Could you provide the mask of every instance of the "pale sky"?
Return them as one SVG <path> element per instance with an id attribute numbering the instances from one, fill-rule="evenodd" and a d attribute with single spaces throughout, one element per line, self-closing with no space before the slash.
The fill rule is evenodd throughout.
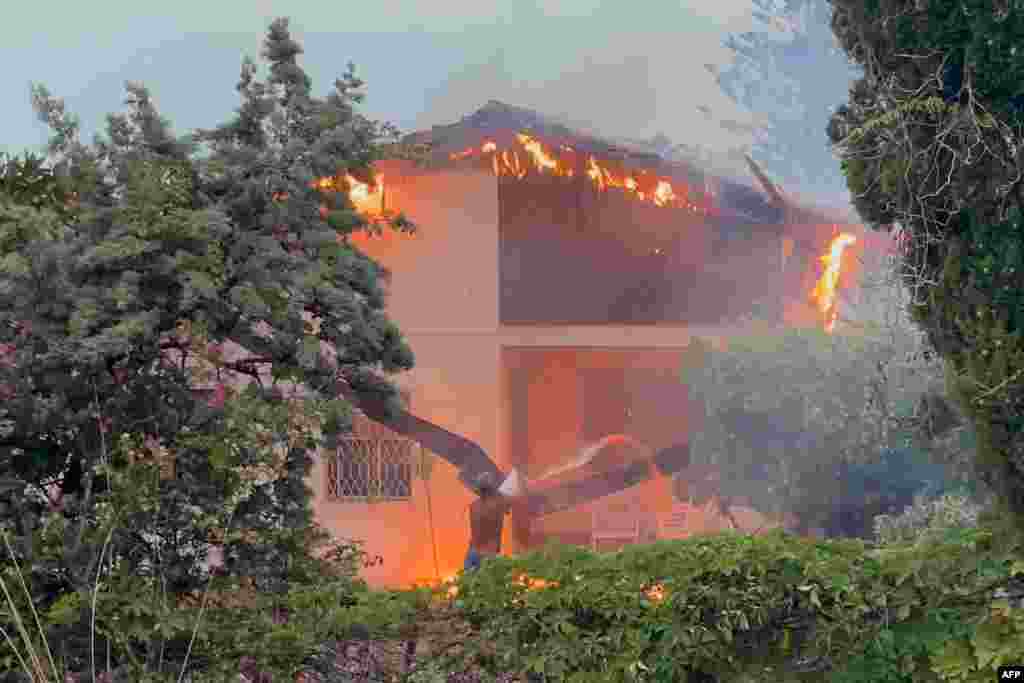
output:
<path id="1" fill-rule="evenodd" d="M 367 83 L 365 114 L 394 122 L 405 132 L 455 120 L 494 98 L 579 122 L 598 133 L 643 138 L 662 131 L 677 143 L 721 145 L 729 138 L 695 108 L 706 103 L 722 116 L 736 111 L 702 65 L 728 61 L 728 53 L 720 45 L 725 32 L 750 28 L 750 0 L 643 0 L 639 2 L 588 0 L 376 0 L 357 2 L 310 0 L 300 3 L 265 0 L 177 0 L 171 3 L 49 1 L 15 3 L 4 12 L 8 29 L 0 46 L 0 61 L 7 66 L 0 74 L 0 151 L 16 152 L 40 148 L 49 134 L 30 109 L 28 83 L 42 82 L 81 118 L 86 139 L 103 126 L 105 114 L 123 109 L 125 80 L 143 81 L 177 134 L 226 121 L 239 101 L 234 88 L 244 54 L 258 59 L 267 26 L 276 16 L 289 16 L 293 34 L 306 49 L 301 63 L 313 79 L 316 94 L 325 95 L 350 59 Z"/>

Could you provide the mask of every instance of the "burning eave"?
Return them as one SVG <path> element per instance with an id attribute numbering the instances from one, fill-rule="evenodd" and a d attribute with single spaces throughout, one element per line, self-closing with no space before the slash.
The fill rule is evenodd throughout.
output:
<path id="1" fill-rule="evenodd" d="M 536 112 L 492 100 L 480 109 L 457 122 L 406 135 L 402 147 L 426 150 L 417 156 L 427 168 L 439 169 L 475 164 L 504 176 L 524 180 L 533 175 L 576 180 L 590 178 L 599 191 L 611 186 L 635 195 L 643 192 L 645 201 L 650 201 L 662 180 L 661 197 L 682 197 L 682 202 L 660 201 L 659 205 L 687 207 L 706 218 L 776 226 L 788 221 L 788 212 L 780 202 L 781 197 L 762 193 L 741 182 L 716 175 L 690 162 L 669 159 L 654 152 L 613 142 L 574 130 L 568 126 Z M 520 139 L 524 135 L 540 145 L 544 152 L 561 160 L 565 168 L 556 173 L 535 161 Z M 608 177 L 599 169 L 607 169 L 613 177 Z M 798 213 L 808 212 L 800 205 Z"/>
<path id="2" fill-rule="evenodd" d="M 497 176 L 521 180 L 531 177 L 557 178 L 588 184 L 601 193 L 614 187 L 630 198 L 660 207 L 683 209 L 696 214 L 709 215 L 713 213 L 714 182 L 699 170 L 686 164 L 670 162 L 655 154 L 635 151 L 574 131 L 534 112 L 493 101 L 458 123 L 407 136 L 403 142 L 408 146 L 426 146 L 431 149 L 425 160 L 433 168 L 470 164 L 487 167 Z"/>

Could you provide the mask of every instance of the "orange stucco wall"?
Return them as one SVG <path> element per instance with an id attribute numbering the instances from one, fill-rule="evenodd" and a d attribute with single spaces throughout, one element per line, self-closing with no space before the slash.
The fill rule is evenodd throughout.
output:
<path id="1" fill-rule="evenodd" d="M 414 480 L 413 496 L 407 501 L 354 502 L 328 499 L 325 494 L 326 474 L 322 462 L 312 476 L 318 487 L 315 506 L 318 521 L 338 536 L 363 540 L 365 549 L 370 555 L 383 557 L 383 564 L 366 568 L 363 575 L 371 584 L 397 586 L 449 575 L 460 569 L 469 539 L 466 512 L 473 497 L 457 478 L 455 468 L 439 458 L 431 457 L 428 478 Z M 409 389 L 411 407 L 417 415 L 474 441 L 505 467 L 497 455 L 500 394 L 497 344 L 474 336 L 409 334 L 408 338 L 417 355 L 418 367 L 398 380 L 400 384 Z M 435 544 L 437 556 L 436 573 L 434 561 Z"/>
<path id="2" fill-rule="evenodd" d="M 385 204 L 389 210 L 401 211 L 419 227 L 419 233 L 409 236 L 386 233 L 378 237 L 358 233 L 351 238 L 364 252 L 392 271 L 387 313 L 408 336 L 421 332 L 457 332 L 494 333 L 498 323 L 497 301 L 498 273 L 497 184 L 493 176 L 478 170 L 453 170 L 424 172 L 402 162 L 383 162 L 379 169 L 386 185 Z"/>
<path id="3" fill-rule="evenodd" d="M 396 380 L 409 391 L 411 408 L 419 416 L 475 441 L 505 468 L 499 449 L 501 418 L 500 353 L 497 334 L 497 186 L 493 176 L 477 171 L 421 172 L 402 162 L 387 162 L 377 170 L 385 177 L 387 208 L 402 211 L 419 226 L 419 234 L 353 238 L 364 252 L 392 271 L 387 308 L 390 316 L 401 328 L 416 357 L 416 367 Z M 381 555 L 384 563 L 364 569 L 364 577 L 373 585 L 398 587 L 449 575 L 461 568 L 468 541 L 467 508 L 473 497 L 458 480 L 453 466 L 434 456 L 428 479 L 416 479 L 410 501 L 368 503 L 330 500 L 325 496 L 326 472 L 321 462 L 313 473 L 318 521 L 339 537 L 360 539 L 371 556 Z"/>
<path id="4" fill-rule="evenodd" d="M 575 354 L 572 349 L 553 351 L 545 355 L 543 365 L 531 369 L 527 379 L 526 398 L 526 426 L 529 457 L 525 472 L 532 478 L 542 475 L 546 470 L 563 462 L 568 454 L 576 453 L 582 444 L 580 438 L 581 400 Z"/>

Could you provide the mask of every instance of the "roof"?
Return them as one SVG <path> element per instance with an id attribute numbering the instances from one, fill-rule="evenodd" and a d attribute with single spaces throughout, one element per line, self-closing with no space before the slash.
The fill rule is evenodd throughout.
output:
<path id="1" fill-rule="evenodd" d="M 406 137 L 406 141 L 415 144 L 430 144 L 439 156 L 481 144 L 486 139 L 498 139 L 499 145 L 504 134 L 509 137 L 520 132 L 528 132 L 556 144 L 568 144 L 579 150 L 607 159 L 616 159 L 649 167 L 665 165 L 688 168 L 685 164 L 670 164 L 658 154 L 640 149 L 634 145 L 619 144 L 581 132 L 553 118 L 533 110 L 506 104 L 496 100 L 490 100 L 484 106 L 453 124 L 434 126 L 430 130 L 413 133 Z"/>
<path id="2" fill-rule="evenodd" d="M 783 214 L 765 194 L 746 184 L 714 174 L 692 162 L 668 158 L 662 154 L 669 147 L 656 141 L 644 142 L 625 139 L 614 141 L 579 131 L 558 120 L 533 110 L 491 100 L 478 110 L 451 124 L 437 126 L 405 136 L 403 142 L 412 146 L 427 145 L 430 150 L 428 157 L 430 165 L 434 167 L 447 165 L 452 155 L 471 148 L 479 149 L 485 141 L 494 141 L 500 149 L 511 146 L 517 133 L 527 133 L 552 146 L 565 145 L 584 155 L 592 155 L 602 162 L 612 160 L 630 167 L 645 169 L 662 177 L 682 179 L 688 183 L 709 182 L 717 188 L 719 217 L 731 217 L 756 223 L 780 223 Z"/>

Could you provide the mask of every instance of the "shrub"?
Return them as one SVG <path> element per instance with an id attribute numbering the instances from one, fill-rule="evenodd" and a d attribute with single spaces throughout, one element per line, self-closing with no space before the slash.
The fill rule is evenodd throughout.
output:
<path id="1" fill-rule="evenodd" d="M 951 529 L 976 528 L 983 506 L 960 494 L 947 494 L 932 499 L 922 496 L 915 496 L 914 504 L 897 515 L 877 515 L 873 522 L 875 536 L 880 543 L 887 544 L 903 542 L 915 543 L 931 540 L 942 536 Z"/>
<path id="2" fill-rule="evenodd" d="M 985 620 L 994 587 L 1009 583 L 1017 546 L 994 543 L 991 532 L 969 528 L 926 547 L 912 545 L 872 548 L 857 540 L 813 541 L 776 532 L 761 536 L 743 536 L 732 533 L 629 547 L 615 554 L 595 554 L 583 548 L 554 547 L 515 558 L 498 558 L 458 580 L 457 608 L 473 629 L 473 636 L 462 638 L 463 652 L 493 671 L 532 671 L 558 681 L 668 681 L 825 680 L 828 671 L 846 681 L 929 679 L 869 678 L 880 646 L 884 665 L 889 666 L 895 648 L 897 672 L 929 677 L 951 642 L 966 642 L 969 655 L 977 650 L 974 624 Z M 957 661 L 959 666 L 976 666 L 979 673 L 995 674 L 991 660 Z M 1002 646 L 1007 653 L 1016 641 L 1006 639 Z M 897 633 L 909 633 L 896 648 Z"/>

